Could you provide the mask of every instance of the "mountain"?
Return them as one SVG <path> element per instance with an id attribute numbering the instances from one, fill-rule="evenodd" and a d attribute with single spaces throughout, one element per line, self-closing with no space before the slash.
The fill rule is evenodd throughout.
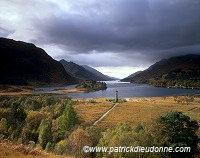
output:
<path id="1" fill-rule="evenodd" d="M 143 71 L 138 71 L 134 73 L 121 80 L 122 81 L 127 82 L 131 82 L 131 79 L 142 72 Z"/>
<path id="2" fill-rule="evenodd" d="M 104 75 L 112 80 L 121 80 L 119 78 L 113 77 L 106 75 Z"/>
<path id="3" fill-rule="evenodd" d="M 61 60 L 60 61 L 61 65 L 62 64 L 66 71 L 68 73 L 72 76 L 76 78 L 77 78 L 78 81 L 90 80 L 99 81 L 104 79 L 102 78 L 101 77 L 96 75 L 97 74 L 94 74 L 83 67 L 75 63 L 70 61 L 70 62 L 67 61 L 63 59 Z"/>
<path id="4" fill-rule="evenodd" d="M 95 69 L 91 67 L 86 65 L 82 65 L 82 67 L 83 67 L 87 70 L 99 77 L 102 79 L 98 81 L 108 81 L 113 80 L 112 77 L 110 77 L 106 75 L 103 74 Z"/>
<path id="5" fill-rule="evenodd" d="M 156 86 L 175 86 L 190 87 L 200 87 L 200 55 L 196 55 L 190 54 L 191 55 L 186 55 L 182 56 L 172 57 L 168 59 L 164 59 L 160 61 L 149 67 L 149 68 L 135 76 L 131 78 L 131 82 L 143 83 L 147 83 Z"/>
<path id="6" fill-rule="evenodd" d="M 24 43 L 26 42 L 11 40 L 13 39 L 0 38 L 0 84 L 11 84 L 18 85 L 16 84 L 30 85 L 57 85 L 70 84 L 76 82 L 74 78 L 73 78 L 67 73 L 66 72 L 61 64 L 48 55 L 43 49 L 37 47 L 33 44 L 29 43 Z"/>

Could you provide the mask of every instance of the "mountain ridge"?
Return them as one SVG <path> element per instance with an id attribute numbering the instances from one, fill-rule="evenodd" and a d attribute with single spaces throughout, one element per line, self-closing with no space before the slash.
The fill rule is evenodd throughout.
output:
<path id="1" fill-rule="evenodd" d="M 138 71 L 134 73 L 120 80 L 120 81 L 131 82 L 131 79 L 135 76 L 141 73 L 143 71 Z"/>
<path id="2" fill-rule="evenodd" d="M 113 80 L 112 77 L 105 75 L 97 70 L 87 65 L 82 65 L 85 69 L 100 77 L 102 78 L 102 81 L 108 81 Z"/>
<path id="3" fill-rule="evenodd" d="M 147 69 L 142 72 L 131 78 L 131 82 L 142 83 L 147 83 L 156 86 L 173 86 L 180 85 L 186 87 L 200 87 L 200 55 L 190 54 L 186 55 L 173 57 L 170 58 L 161 60 L 152 65 Z"/>
<path id="4" fill-rule="evenodd" d="M 32 85 L 36 86 L 43 85 L 58 85 L 71 84 L 76 82 L 77 81 L 73 78 L 67 73 L 66 72 L 61 64 L 50 56 L 42 49 L 35 46 L 34 44 L 21 41 L 16 41 L 12 39 L 2 38 L 0 38 L 0 84 L 11 84 L 15 85 L 19 84 L 26 85 Z"/>
<path id="5" fill-rule="evenodd" d="M 68 73 L 72 76 L 76 78 L 80 82 L 86 80 L 103 81 L 108 80 L 112 80 L 112 79 L 101 73 L 97 71 L 97 70 L 86 65 L 82 66 L 84 65 L 79 65 L 71 61 L 69 61 L 69 62 L 64 59 L 61 59 L 60 62 L 62 64 L 66 71 Z"/>
<path id="6" fill-rule="evenodd" d="M 83 67 L 71 61 L 69 62 L 63 59 L 61 59 L 60 62 L 63 66 L 64 67 L 66 72 L 70 74 L 72 76 L 76 78 L 77 78 L 78 81 L 91 80 L 98 81 L 96 80 L 101 80 L 101 78 L 92 73 Z"/>

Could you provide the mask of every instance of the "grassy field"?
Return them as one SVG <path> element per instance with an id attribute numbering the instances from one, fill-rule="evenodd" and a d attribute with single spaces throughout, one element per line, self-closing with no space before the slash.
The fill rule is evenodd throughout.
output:
<path id="1" fill-rule="evenodd" d="M 118 124 L 124 122 L 129 122 L 134 128 L 139 122 L 144 123 L 149 123 L 153 121 L 159 117 L 159 116 L 163 116 L 170 111 L 178 111 L 182 112 L 187 115 L 192 119 L 196 120 L 200 125 L 200 98 L 195 98 L 193 102 L 186 104 L 187 103 L 182 104 L 175 102 L 173 97 L 155 97 L 153 98 L 126 98 L 127 102 L 124 102 L 119 104 L 104 118 L 99 122 L 96 126 L 104 128 L 112 128 L 116 126 Z M 101 114 L 111 107 L 111 103 L 106 101 L 106 99 L 94 99 L 93 102 L 97 102 L 95 103 L 91 103 L 92 101 L 85 101 L 81 102 L 75 106 L 76 112 L 77 110 L 78 115 L 84 123 L 91 123 L 101 116 Z M 200 129 L 197 134 L 200 135 Z"/>
<path id="2" fill-rule="evenodd" d="M 89 100 L 81 99 L 75 100 L 74 98 L 74 101 L 75 105 L 73 106 L 75 109 L 80 120 L 81 120 L 82 124 L 91 124 L 93 123 L 102 115 L 108 110 L 112 107 L 113 103 L 105 101 L 107 100 L 105 99 L 97 99 Z"/>

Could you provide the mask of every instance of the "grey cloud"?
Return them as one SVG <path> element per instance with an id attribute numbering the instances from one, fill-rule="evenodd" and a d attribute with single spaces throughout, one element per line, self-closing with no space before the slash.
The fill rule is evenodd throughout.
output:
<path id="1" fill-rule="evenodd" d="M 6 37 L 10 34 L 14 32 L 15 31 L 5 29 L 5 28 L 0 27 L 0 37 Z"/>
<path id="2" fill-rule="evenodd" d="M 200 2 L 196 1 L 179 1 L 175 0 L 175 2 L 169 1 L 160 1 L 156 0 L 142 1 L 137 0 L 135 1 L 114 1 L 108 12 L 101 14 L 101 9 L 99 14 L 90 14 L 84 15 L 88 8 L 82 11 L 84 14 L 70 14 L 66 13 L 61 17 L 52 17 L 43 23 L 42 22 L 41 32 L 45 34 L 51 42 L 60 44 L 74 52 L 79 53 L 87 53 L 93 50 L 100 52 L 112 51 L 113 52 L 120 52 L 128 50 L 129 53 L 135 50 L 143 52 L 143 50 L 162 50 L 191 45 L 200 44 L 200 31 L 197 30 L 200 28 L 200 23 L 199 19 L 200 15 L 200 9 L 199 11 Z M 93 6 L 97 9 L 99 7 Z M 102 3 L 106 3 L 104 0 Z"/>
<path id="3" fill-rule="evenodd" d="M 100 1 L 94 0 L 88 1 L 84 0 L 68 1 L 59 0 L 59 2 L 47 0 L 43 2 L 34 0 L 38 3 L 33 8 L 29 7 L 30 11 L 27 12 L 25 24 L 26 23 L 30 24 L 38 33 L 30 40 L 37 44 L 44 45 L 56 45 L 70 53 L 63 54 L 58 57 L 69 58 L 70 55 L 72 60 L 73 59 L 86 65 L 86 62 L 91 62 L 94 66 L 113 65 L 119 66 L 123 65 L 134 66 L 142 64 L 146 66 L 162 58 L 166 58 L 172 56 L 191 53 L 200 53 L 200 19 L 200 1 L 196 0 L 125 0 L 127 1 L 116 0 L 108 1 L 104 0 Z M 64 10 L 61 3 L 65 3 L 68 9 Z M 82 54 L 85 54 L 85 60 L 82 62 Z M 32 15 L 32 11 L 37 12 Z M 112 57 L 112 60 L 106 60 Z"/>

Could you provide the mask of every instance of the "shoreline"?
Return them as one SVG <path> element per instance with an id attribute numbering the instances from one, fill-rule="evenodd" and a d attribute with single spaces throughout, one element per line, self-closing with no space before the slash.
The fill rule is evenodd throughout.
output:
<path id="1" fill-rule="evenodd" d="M 54 89 L 57 91 L 71 93 L 80 93 L 89 92 L 86 88 L 82 88 L 78 89 L 76 88 L 74 89 Z"/>
<path id="2" fill-rule="evenodd" d="M 11 95 L 35 95 L 46 94 L 57 95 L 62 94 L 70 96 L 71 93 L 73 99 L 74 98 L 83 98 L 87 99 L 96 98 L 101 98 L 101 95 L 97 96 L 84 95 L 80 96 L 81 97 L 76 96 L 76 93 L 84 94 L 82 93 L 96 92 L 94 91 L 89 91 L 89 90 L 85 88 L 63 87 L 56 87 L 48 91 L 49 90 L 45 91 L 46 90 L 39 91 L 35 90 L 35 88 L 31 86 L 9 85 L 0 85 L 0 96 Z M 132 96 L 128 97 L 124 96 L 125 97 L 118 96 L 122 99 L 127 98 L 143 98 L 160 97 L 179 96 L 188 96 L 186 95 L 193 96 L 200 96 L 200 92 L 198 91 L 192 94 L 186 93 L 188 94 L 181 93 L 183 94 L 169 94 L 162 96 L 158 95 L 148 96 Z M 113 96 L 107 95 L 102 97 L 109 99 L 110 98 L 115 98 L 114 92 L 113 91 Z M 186 88 L 174 88 L 170 87 L 170 89 L 188 89 Z M 74 95 L 74 96 L 72 95 L 73 93 Z M 197 89 L 192 89 L 195 90 Z"/>
<path id="3" fill-rule="evenodd" d="M 26 86 L 10 85 L 0 85 L 0 96 L 9 95 L 26 95 L 33 94 L 34 88 L 30 86 Z"/>

